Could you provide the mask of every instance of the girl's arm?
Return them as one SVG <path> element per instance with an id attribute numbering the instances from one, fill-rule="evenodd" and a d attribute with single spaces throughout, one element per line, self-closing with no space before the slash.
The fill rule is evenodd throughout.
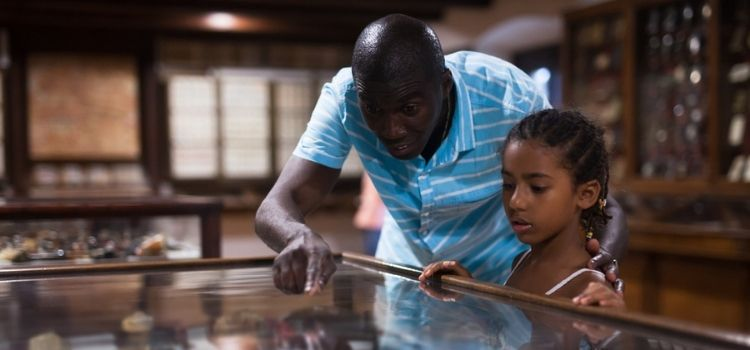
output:
<path id="1" fill-rule="evenodd" d="M 429 279 L 443 275 L 455 275 L 468 278 L 472 278 L 471 273 L 457 261 L 453 260 L 441 261 L 431 263 L 424 268 L 422 273 L 419 277 L 420 285 L 420 289 L 432 298 L 446 302 L 453 302 L 459 299 L 462 295 L 450 291 L 444 290 L 438 286 L 435 286 L 428 283 Z"/>
<path id="2" fill-rule="evenodd" d="M 449 275 L 455 275 L 463 277 L 472 278 L 471 273 L 464 267 L 458 262 L 454 260 L 450 260 L 446 261 L 442 261 L 434 262 L 428 265 L 424 268 L 422 273 L 419 277 L 419 282 L 424 282 L 428 279 L 442 275 L 448 274 Z"/>
<path id="3" fill-rule="evenodd" d="M 626 306 L 622 294 L 615 291 L 608 286 L 601 282 L 589 282 L 587 286 L 582 293 L 572 299 L 573 303 L 577 305 L 587 305 L 605 307 L 621 310 L 625 310 Z"/>

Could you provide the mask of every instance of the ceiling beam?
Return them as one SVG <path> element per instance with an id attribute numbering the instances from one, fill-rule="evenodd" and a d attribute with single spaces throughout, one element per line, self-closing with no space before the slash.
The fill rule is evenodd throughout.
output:
<path id="1" fill-rule="evenodd" d="M 314 39 L 351 41 L 367 23 L 390 13 L 399 12 L 427 21 L 440 19 L 446 6 L 462 5 L 477 6 L 486 6 L 490 0 L 391 0 L 369 1 L 345 0 L 126 0 L 119 0 L 115 3 L 98 0 L 2 0 L 0 4 L 0 26 L 20 28 L 73 28 L 132 30 L 145 30 L 153 32 L 217 33 L 226 34 L 291 37 L 307 40 Z M 231 16 L 227 26 L 216 26 L 209 20 L 209 16 L 218 12 Z"/>

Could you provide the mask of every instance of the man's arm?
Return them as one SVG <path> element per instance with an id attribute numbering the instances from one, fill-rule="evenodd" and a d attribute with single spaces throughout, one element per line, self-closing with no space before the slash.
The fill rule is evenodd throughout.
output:
<path id="1" fill-rule="evenodd" d="M 625 254 L 627 247 L 629 235 L 625 213 L 617 201 L 610 195 L 607 197 L 607 203 L 605 209 L 608 214 L 611 215 L 611 219 L 607 223 L 605 232 L 600 239 L 601 249 L 609 253 L 616 259 L 621 259 Z"/>
<path id="2" fill-rule="evenodd" d="M 623 282 L 619 277 L 619 267 L 616 259 L 621 259 L 627 248 L 629 234 L 625 214 L 622 208 L 616 200 L 610 195 L 608 195 L 606 207 L 606 212 L 612 217 L 607 224 L 605 231 L 601 235 L 599 240 L 593 239 L 588 242 L 587 249 L 594 256 L 589 262 L 589 267 L 594 269 L 598 268 L 604 270 L 608 280 L 614 284 L 615 289 L 619 292 L 623 292 Z"/>
<path id="3" fill-rule="evenodd" d="M 255 231 L 269 247 L 280 253 L 274 261 L 273 274 L 276 287 L 287 293 L 295 293 L 308 292 L 313 294 L 319 291 L 335 271 L 336 266 L 327 243 L 304 223 L 304 217 L 317 207 L 331 190 L 338 178 L 340 170 L 326 167 L 293 155 L 283 169 L 277 181 L 256 212 Z"/>

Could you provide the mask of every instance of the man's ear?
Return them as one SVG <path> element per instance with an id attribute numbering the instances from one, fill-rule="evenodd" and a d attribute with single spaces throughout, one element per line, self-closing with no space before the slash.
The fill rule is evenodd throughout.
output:
<path id="1" fill-rule="evenodd" d="M 599 181 L 595 180 L 591 180 L 589 181 L 577 186 L 576 193 L 576 202 L 577 206 L 583 210 L 587 209 L 591 207 L 597 203 L 602 189 Z"/>
<path id="2" fill-rule="evenodd" d="M 441 84 L 443 95 L 443 96 L 448 97 L 451 92 L 454 83 L 451 71 L 447 68 L 445 68 L 442 74 L 441 80 Z"/>

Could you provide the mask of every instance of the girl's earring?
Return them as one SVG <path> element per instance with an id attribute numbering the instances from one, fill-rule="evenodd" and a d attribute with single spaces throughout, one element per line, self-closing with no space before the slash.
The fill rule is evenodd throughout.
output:
<path id="1" fill-rule="evenodd" d="M 589 222 L 588 220 L 583 220 L 583 224 L 585 228 L 585 238 L 587 241 L 593 238 L 593 230 L 592 226 Z"/>
<path id="2" fill-rule="evenodd" d="M 603 199 L 599 199 L 599 207 L 602 212 L 604 211 L 607 202 L 605 198 L 601 198 Z"/>

